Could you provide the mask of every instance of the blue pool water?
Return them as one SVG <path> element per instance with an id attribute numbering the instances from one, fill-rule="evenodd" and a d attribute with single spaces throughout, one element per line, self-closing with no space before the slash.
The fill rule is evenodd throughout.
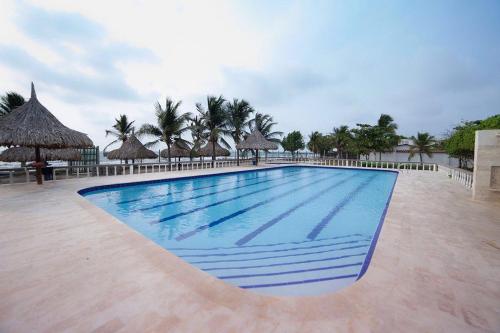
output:
<path id="1" fill-rule="evenodd" d="M 353 283 L 364 274 L 368 266 L 397 176 L 396 172 L 332 168 L 288 166 L 276 168 L 180 179 L 91 188 L 79 192 L 89 200 L 140 233 L 198 268 L 231 284 L 257 292 L 278 295 L 311 295 L 334 291 Z"/>

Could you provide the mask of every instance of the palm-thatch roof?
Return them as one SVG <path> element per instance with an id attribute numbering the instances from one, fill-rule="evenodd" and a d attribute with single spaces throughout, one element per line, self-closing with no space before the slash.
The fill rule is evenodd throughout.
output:
<path id="1" fill-rule="evenodd" d="M 131 159 L 145 159 L 156 158 L 158 155 L 154 152 L 148 149 L 138 140 L 133 133 L 121 146 L 120 148 L 110 151 L 107 155 L 108 159 L 124 160 Z"/>
<path id="2" fill-rule="evenodd" d="M 175 142 L 170 148 L 170 155 L 172 158 L 181 157 L 190 157 L 191 150 L 189 146 L 186 144 L 182 142 Z M 160 156 L 164 158 L 168 158 L 168 149 L 164 149 L 160 152 Z"/>
<path id="3" fill-rule="evenodd" d="M 9 162 L 30 162 L 36 160 L 35 152 L 35 148 L 29 147 L 14 147 L 7 149 L 0 154 L 0 161 Z M 81 160 L 81 155 L 79 151 L 75 149 L 68 148 L 64 149 L 44 149 L 40 149 L 40 157 L 42 161 L 53 161 L 57 160 L 68 161 L 72 161 Z"/>
<path id="4" fill-rule="evenodd" d="M 93 144 L 86 134 L 70 129 L 62 124 L 57 118 L 38 101 L 33 83 L 31 89 L 31 97 L 29 101 L 17 108 L 8 114 L 0 118 L 0 145 L 9 146 L 35 147 L 50 148 L 80 148 L 91 147 Z"/>
<path id="5" fill-rule="evenodd" d="M 278 149 L 278 145 L 275 143 L 267 140 L 256 128 L 245 140 L 237 145 L 236 146 L 237 149 L 246 149 L 269 150 L 274 150 Z"/>
<path id="6" fill-rule="evenodd" d="M 198 155 L 201 156 L 213 156 L 213 145 L 211 141 L 209 141 L 205 146 L 200 148 L 198 151 Z M 218 156 L 229 156 L 230 154 L 229 150 L 226 149 L 221 146 L 220 145 L 220 144 L 216 142 L 215 145 L 215 155 Z"/>

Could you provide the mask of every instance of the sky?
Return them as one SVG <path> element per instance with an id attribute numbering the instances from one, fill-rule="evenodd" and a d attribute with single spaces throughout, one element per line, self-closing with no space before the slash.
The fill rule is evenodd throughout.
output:
<path id="1" fill-rule="evenodd" d="M 227 99 L 246 99 L 258 112 L 270 114 L 279 125 L 275 128 L 286 133 L 298 129 L 305 135 L 316 130 L 329 134 L 334 126 L 374 123 L 382 112 L 393 116 L 401 134 L 409 136 L 423 130 L 439 137 L 463 120 L 474 120 L 500 113 L 500 1 L 477 0 L 333 1 L 168 1 L 146 2 L 137 0 L 107 1 L 69 1 L 47 0 L 37 2 L 0 0 L 0 94 L 13 90 L 29 98 L 30 82 L 34 82 L 39 100 L 68 127 L 87 133 L 97 146 L 105 146 L 111 139 L 105 137 L 105 130 L 111 128 L 119 114 L 125 114 L 137 124 L 155 123 L 154 106 L 156 100 L 164 105 L 166 96 L 182 101 L 181 111 L 196 113 L 195 102 L 205 104 L 207 95 L 222 95 Z"/>

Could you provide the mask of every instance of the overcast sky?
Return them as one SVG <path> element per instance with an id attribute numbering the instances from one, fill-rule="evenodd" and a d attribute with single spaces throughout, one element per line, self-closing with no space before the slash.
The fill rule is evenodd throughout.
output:
<path id="1" fill-rule="evenodd" d="M 154 103 L 158 100 L 163 104 L 166 96 L 183 101 L 182 112 L 195 112 L 195 102 L 205 102 L 207 94 L 222 95 L 227 98 L 245 98 L 260 112 L 271 114 L 279 124 L 278 130 L 286 132 L 297 129 L 306 135 L 315 130 L 330 132 L 334 126 L 375 122 L 381 113 L 390 113 L 399 125 L 401 134 L 412 135 L 419 131 L 427 131 L 439 136 L 462 120 L 480 119 L 500 112 L 500 1 L 408 1 L 159 1 L 155 4 L 141 1 L 47 1 L 39 2 L 0 0 L 0 94 L 13 90 L 29 97 L 30 82 L 34 80 L 39 100 L 67 126 L 89 134 L 96 145 L 103 146 L 110 140 L 103 135 L 121 113 L 127 114 L 138 126 L 145 122 L 154 122 Z"/>

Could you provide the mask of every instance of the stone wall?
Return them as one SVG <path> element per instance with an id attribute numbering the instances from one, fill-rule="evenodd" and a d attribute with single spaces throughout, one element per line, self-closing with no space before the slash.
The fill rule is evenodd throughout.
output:
<path id="1" fill-rule="evenodd" d="M 475 142 L 474 168 L 473 183 L 473 198 L 476 200 L 495 201 L 500 202 L 500 130 L 483 130 L 479 131 L 476 131 Z"/>

